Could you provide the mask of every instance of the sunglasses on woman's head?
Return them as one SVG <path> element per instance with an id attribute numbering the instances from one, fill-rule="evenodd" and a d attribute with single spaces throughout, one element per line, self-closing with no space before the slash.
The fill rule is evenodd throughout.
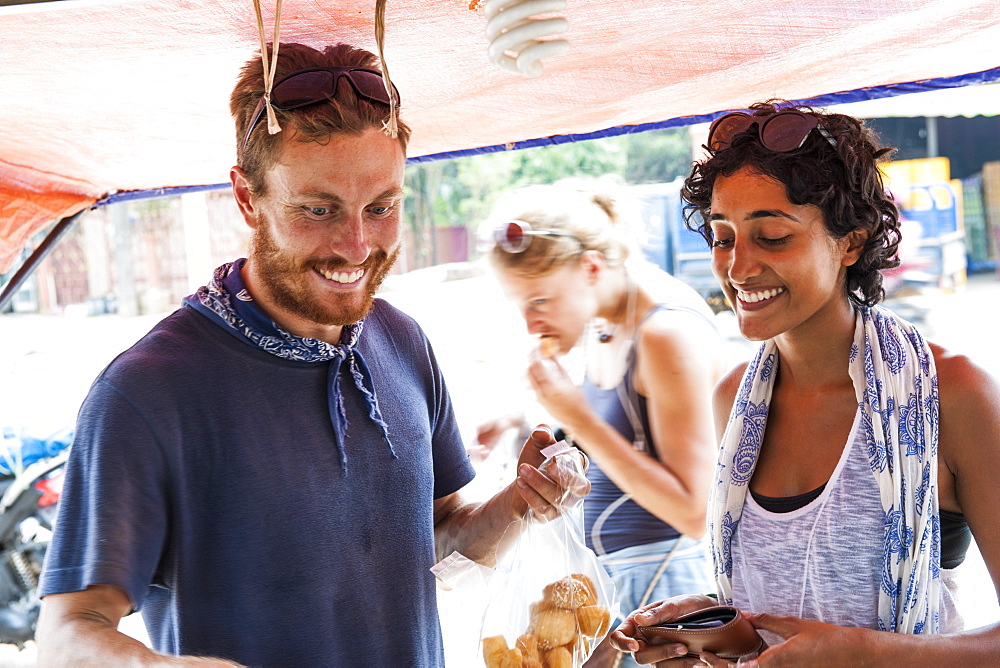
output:
<path id="1" fill-rule="evenodd" d="M 747 131 L 756 126 L 758 139 L 765 148 L 775 152 L 788 152 L 801 148 L 811 131 L 816 130 L 836 149 L 836 141 L 823 127 L 817 117 L 795 110 L 783 110 L 777 112 L 761 115 L 751 115 L 741 112 L 727 114 L 715 120 L 710 127 L 707 145 L 710 150 L 715 151 L 728 148 L 736 136 Z"/>
<path id="2" fill-rule="evenodd" d="M 372 69 L 356 67 L 315 67 L 296 71 L 284 77 L 275 84 L 271 91 L 270 103 L 273 108 L 283 111 L 287 111 L 307 106 L 332 99 L 335 95 L 341 79 L 346 79 L 354 90 L 357 96 L 368 101 L 388 106 L 392 104 L 398 109 L 400 105 L 400 98 L 396 86 L 392 86 L 393 93 L 391 102 L 380 72 Z M 244 139 L 243 148 L 245 150 L 251 134 L 264 118 L 267 112 L 263 96 L 253 114 Z"/>
<path id="3" fill-rule="evenodd" d="M 515 254 L 523 252 L 529 247 L 534 236 L 567 237 L 575 239 L 583 246 L 578 237 L 570 232 L 554 230 L 533 230 L 528 222 L 520 220 L 510 220 L 494 229 L 494 238 L 495 244 L 508 253 Z"/>

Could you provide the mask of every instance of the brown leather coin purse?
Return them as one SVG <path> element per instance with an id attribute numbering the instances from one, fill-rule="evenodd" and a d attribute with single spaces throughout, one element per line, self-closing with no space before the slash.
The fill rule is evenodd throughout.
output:
<path id="1" fill-rule="evenodd" d="M 724 659 L 737 660 L 744 655 L 763 650 L 766 645 L 753 626 L 737 608 L 729 606 L 713 606 L 674 619 L 655 626 L 639 626 L 639 632 L 649 645 L 661 645 L 671 643 L 680 643 L 686 645 L 688 649 L 687 657 L 697 657 L 700 652 L 705 651 L 711 652 Z"/>

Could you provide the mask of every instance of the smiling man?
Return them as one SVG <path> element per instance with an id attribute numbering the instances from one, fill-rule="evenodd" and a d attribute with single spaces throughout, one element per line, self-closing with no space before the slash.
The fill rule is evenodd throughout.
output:
<path id="1" fill-rule="evenodd" d="M 375 292 L 389 272 L 400 250 L 403 193 L 402 186 L 405 161 L 401 142 L 386 136 L 382 131 L 370 127 L 358 135 L 333 136 L 327 143 L 297 143 L 283 151 L 269 174 L 267 196 L 255 197 L 243 170 L 236 166 L 232 171 L 233 189 L 244 216 L 254 231 L 251 254 L 242 271 L 250 291 L 276 322 L 303 336 L 336 342 L 341 327 L 362 320 L 372 308 Z M 330 164 L 332 156 L 336 156 L 337 169 L 317 170 L 316 165 Z"/>
<path id="2" fill-rule="evenodd" d="M 489 563 L 506 528 L 528 510 L 550 515 L 565 483 L 540 473 L 541 449 L 553 441 L 548 429 L 536 429 L 521 451 L 517 479 L 484 504 L 463 504 L 457 493 L 473 476 L 441 372 L 426 336 L 413 320 L 374 295 L 399 253 L 407 127 L 390 137 L 383 129 L 399 94 L 388 92 L 372 54 L 344 45 L 318 50 L 295 44 L 282 44 L 270 103 L 282 131 L 270 133 L 260 59 L 247 62 L 231 98 L 239 153 L 231 174 L 234 196 L 253 236 L 249 257 L 220 266 L 208 283 L 101 373 L 81 409 L 56 532 L 41 583 L 43 603 L 38 632 L 39 665 L 441 666 L 443 654 L 431 565 L 454 550 Z M 154 650 L 116 631 L 121 617 L 141 609 Z"/>

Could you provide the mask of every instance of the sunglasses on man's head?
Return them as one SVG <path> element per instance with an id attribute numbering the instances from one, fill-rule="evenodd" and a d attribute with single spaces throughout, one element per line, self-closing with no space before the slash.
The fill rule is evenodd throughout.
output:
<path id="1" fill-rule="evenodd" d="M 569 232 L 554 230 L 533 230 L 528 222 L 520 220 L 511 220 L 499 226 L 494 231 L 494 242 L 507 253 L 515 254 L 523 252 L 529 247 L 534 236 L 567 237 L 575 239 L 582 244 L 577 236 Z"/>
<path id="2" fill-rule="evenodd" d="M 783 110 L 777 112 L 761 115 L 751 115 L 741 112 L 729 113 L 715 120 L 710 127 L 707 145 L 710 150 L 715 151 L 728 148 L 736 136 L 747 131 L 756 126 L 758 139 L 765 148 L 775 152 L 789 152 L 800 148 L 805 142 L 810 132 L 817 130 L 836 149 L 836 141 L 822 126 L 817 117 L 795 110 Z"/>
<path id="3" fill-rule="evenodd" d="M 315 67 L 296 71 L 284 77 L 275 84 L 271 91 L 271 106 L 282 111 L 287 111 L 329 100 L 335 96 L 340 80 L 345 79 L 349 82 L 357 96 L 370 102 L 386 105 L 394 104 L 399 109 L 400 101 L 399 93 L 394 84 L 392 100 L 390 101 L 381 73 L 372 69 L 357 67 Z M 266 116 L 266 107 L 263 96 L 255 109 L 243 143 L 244 151 L 254 129 Z"/>

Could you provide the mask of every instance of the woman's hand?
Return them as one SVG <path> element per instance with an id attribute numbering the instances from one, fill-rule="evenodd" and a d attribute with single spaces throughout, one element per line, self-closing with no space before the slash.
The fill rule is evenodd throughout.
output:
<path id="1" fill-rule="evenodd" d="M 762 668 L 783 668 L 795 666 L 814 666 L 818 668 L 826 666 L 854 666 L 871 665 L 873 658 L 872 649 L 878 636 L 887 634 L 873 630 L 839 626 L 796 618 L 759 613 L 744 613 L 750 622 L 759 630 L 764 630 L 781 637 L 785 641 L 768 648 L 760 657 L 759 664 Z"/>
<path id="2" fill-rule="evenodd" d="M 660 667 L 711 666 L 715 668 L 733 668 L 746 666 L 756 668 L 794 668 L 805 666 L 821 668 L 828 667 L 872 665 L 871 640 L 881 632 L 851 627 L 844 627 L 790 617 L 785 617 L 759 613 L 742 613 L 759 630 L 764 630 L 781 637 L 784 641 L 770 646 L 754 660 L 742 660 L 739 664 L 707 652 L 701 653 L 698 658 L 663 660 L 648 652 L 642 655 L 636 654 L 637 661 L 645 664 L 646 659 Z M 878 661 L 873 665 L 883 665 Z"/>
<path id="3" fill-rule="evenodd" d="M 538 400 L 555 421 L 565 426 L 572 433 L 572 426 L 578 423 L 582 410 L 590 410 L 582 392 L 572 380 L 565 369 L 556 358 L 546 357 L 537 359 L 530 363 L 528 370 L 528 378 Z"/>
<path id="4" fill-rule="evenodd" d="M 661 624 L 677 617 L 719 604 L 716 600 L 708 596 L 699 594 L 690 594 L 652 603 L 630 613 L 625 620 L 610 636 L 611 645 L 620 651 L 634 653 L 635 660 L 641 664 L 660 664 L 671 659 L 675 661 L 661 664 L 680 667 L 704 665 L 699 659 L 689 657 L 681 658 L 688 651 L 685 645 L 678 643 L 670 643 L 662 645 L 648 645 L 639 631 L 639 627 Z"/>
<path id="5" fill-rule="evenodd" d="M 467 452 L 474 461 L 483 461 L 489 456 L 507 433 L 515 428 L 522 432 L 527 426 L 523 413 L 512 413 L 489 420 L 478 425 L 476 431 L 476 445 L 467 448 Z"/>

